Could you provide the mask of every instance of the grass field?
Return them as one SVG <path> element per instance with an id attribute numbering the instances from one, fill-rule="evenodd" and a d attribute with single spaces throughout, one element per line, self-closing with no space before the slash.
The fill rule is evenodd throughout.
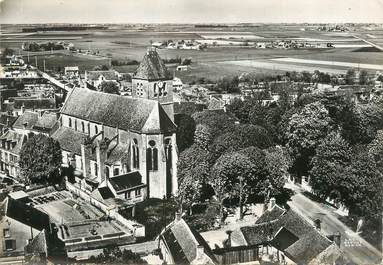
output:
<path id="1" fill-rule="evenodd" d="M 321 32 L 314 30 L 314 27 L 306 26 L 306 30 L 302 31 L 302 25 L 281 25 L 271 24 L 267 25 L 240 26 L 209 28 L 198 28 L 191 25 L 163 25 L 148 27 L 143 27 L 127 25 L 114 25 L 106 30 L 89 30 L 78 32 L 38 32 L 30 34 L 20 33 L 21 28 L 6 24 L 2 29 L 3 33 L 1 46 L 20 49 L 22 42 L 32 38 L 36 40 L 50 39 L 69 41 L 73 43 L 75 47 L 84 50 L 98 51 L 103 55 L 119 60 L 136 60 L 140 62 L 151 42 L 170 40 L 195 39 L 234 38 L 254 40 L 255 39 L 270 38 L 274 39 L 287 38 L 313 39 L 324 41 L 333 41 L 339 44 L 361 45 L 365 43 L 355 37 L 360 37 L 378 43 L 383 43 L 383 30 L 365 30 L 361 28 L 354 32 Z M 174 50 L 162 49 L 158 50 L 163 59 L 169 59 L 179 57 L 192 59 L 193 63 L 189 71 L 177 73 L 186 83 L 202 77 L 214 80 L 226 75 L 233 75 L 251 71 L 273 73 L 279 73 L 292 69 L 287 66 L 275 67 L 270 59 L 287 58 L 310 60 L 331 61 L 361 64 L 383 64 L 383 52 L 374 52 L 363 50 L 356 52 L 360 48 L 312 49 L 259 49 L 234 46 L 230 47 L 210 47 L 206 51 L 184 50 Z M 89 70 L 98 65 L 109 63 L 108 59 L 89 56 L 60 54 L 38 55 L 38 65 L 42 67 L 44 58 L 46 63 L 46 68 L 55 70 L 68 66 L 79 66 L 81 71 Z M 296 70 L 311 70 L 317 67 L 335 72 L 346 70 L 346 67 L 330 67 L 314 63 L 312 64 L 302 64 L 294 66 Z M 123 72 L 133 72 L 138 66 L 119 66 L 114 69 Z M 263 65 L 256 65 L 240 61 L 261 61 Z M 34 58 L 30 59 L 34 65 Z"/>

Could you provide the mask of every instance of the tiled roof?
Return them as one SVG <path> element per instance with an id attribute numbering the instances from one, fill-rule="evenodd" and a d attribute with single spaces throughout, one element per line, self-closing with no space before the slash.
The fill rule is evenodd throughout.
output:
<path id="1" fill-rule="evenodd" d="M 49 112 L 45 112 L 41 117 L 40 114 L 36 112 L 27 111 L 18 117 L 13 126 L 15 128 L 20 129 L 24 129 L 24 125 L 26 126 L 25 129 L 32 130 L 32 129 L 45 132 L 50 130 L 56 125 L 57 121 L 57 117 L 55 113 Z"/>
<path id="2" fill-rule="evenodd" d="M 142 177 L 139 171 L 136 171 L 117 176 L 111 177 L 109 180 L 110 183 L 116 191 L 117 193 L 139 186 L 144 185 L 142 182 Z"/>
<path id="3" fill-rule="evenodd" d="M 168 248 L 175 264 L 189 264 L 195 260 L 197 256 L 197 246 L 204 246 L 204 252 L 210 259 L 206 264 L 214 264 L 215 260 L 214 256 L 211 252 L 211 250 L 205 240 L 194 230 L 182 219 L 174 221 L 161 235 L 162 239 L 165 241 Z"/>
<path id="4" fill-rule="evenodd" d="M 265 216 L 260 217 L 253 226 L 240 227 L 240 231 L 234 231 L 241 234 L 242 234 L 247 245 L 257 245 L 266 242 L 271 242 L 276 247 L 284 252 L 294 262 L 306 264 L 309 262 L 334 243 L 332 242 L 318 231 L 300 215 L 291 209 L 280 214 L 280 209 L 275 207 L 270 211 L 265 212 Z M 286 235 L 290 239 L 286 241 Z M 282 235 L 277 233 L 282 231 Z"/>
<path id="5" fill-rule="evenodd" d="M 72 152 L 76 154 L 81 155 L 81 145 L 85 139 L 86 139 L 87 135 L 71 129 L 65 127 L 61 127 L 55 131 L 52 135 L 52 138 L 56 139 L 60 144 L 61 149 Z"/>
<path id="6" fill-rule="evenodd" d="M 55 98 L 42 98 L 22 97 L 17 97 L 13 98 L 8 99 L 14 102 L 13 107 L 15 109 L 20 109 L 24 104 L 25 109 L 36 109 L 34 110 L 41 109 L 55 109 L 56 107 L 56 102 Z"/>
<path id="7" fill-rule="evenodd" d="M 49 216 L 46 214 L 36 209 L 21 202 L 15 200 L 8 197 L 6 202 L 5 215 L 6 216 L 13 219 L 18 221 L 28 226 L 30 226 L 40 231 L 44 229 L 50 230 Z"/>
<path id="8" fill-rule="evenodd" d="M 87 71 L 86 74 L 87 80 L 98 80 L 100 76 L 102 76 L 107 80 L 118 80 L 118 73 L 115 71 Z"/>
<path id="9" fill-rule="evenodd" d="M 149 133 L 170 132 L 175 131 L 176 127 L 169 117 L 158 102 L 153 100 L 128 98 L 128 97 L 94 91 L 82 88 L 75 88 L 69 95 L 61 111 L 64 114 L 99 123 L 112 127 L 139 132 Z"/>
<path id="10" fill-rule="evenodd" d="M 34 112 L 27 111 L 18 117 L 13 126 L 14 128 L 23 129 L 25 124 L 26 128 L 27 129 L 32 129 L 33 127 L 37 122 L 39 117 L 38 113 Z"/>
<path id="11" fill-rule="evenodd" d="M 49 130 L 53 128 L 57 123 L 58 120 L 57 117 L 56 113 L 50 112 L 44 112 L 44 113 L 37 121 L 34 127 L 35 129 L 39 130 Z"/>
<path id="12" fill-rule="evenodd" d="M 47 242 L 46 238 L 45 229 L 38 234 L 38 235 L 34 237 L 30 243 L 26 246 L 25 247 L 25 252 L 28 256 L 28 254 L 33 255 L 39 255 L 43 253 L 48 254 L 47 251 Z"/>
<path id="13" fill-rule="evenodd" d="M 169 72 L 164 63 L 158 54 L 157 51 L 153 50 L 149 50 L 144 56 L 144 57 L 139 66 L 134 74 L 134 78 L 148 80 L 168 80 L 173 79 L 172 74 Z"/>

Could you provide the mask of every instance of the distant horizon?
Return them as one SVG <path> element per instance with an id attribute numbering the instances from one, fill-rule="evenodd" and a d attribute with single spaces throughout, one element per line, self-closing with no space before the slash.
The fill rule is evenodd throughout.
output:
<path id="1" fill-rule="evenodd" d="M 325 24 L 372 24 L 383 25 L 383 22 L 235 22 L 231 23 L 211 22 L 199 22 L 194 23 L 190 22 L 191 23 L 182 22 L 184 23 L 170 22 L 155 22 L 151 23 L 141 22 L 82 22 L 78 23 L 74 22 L 40 22 L 36 23 L 0 23 L 3 25 L 42 25 L 50 24 L 73 25 L 138 25 L 142 24 L 147 25 L 214 25 L 218 26 L 225 25 L 230 25 L 253 24 L 253 25 L 257 24 L 278 25 L 282 24 L 293 25 L 302 25 L 306 24 L 310 25 Z"/>
<path id="2" fill-rule="evenodd" d="M 305 23 L 314 24 L 373 23 L 383 23 L 383 0 L 377 0 L 289 0 L 270 0 L 266 1 L 254 0 L 243 0 L 239 1 L 229 0 L 129 0 L 83 0 L 79 1 L 75 0 L 0 0 L 0 23 L 7 24 L 44 24 L 49 23 L 68 24 L 159 24 L 231 24 L 235 23 L 290 24 L 301 24 Z"/>

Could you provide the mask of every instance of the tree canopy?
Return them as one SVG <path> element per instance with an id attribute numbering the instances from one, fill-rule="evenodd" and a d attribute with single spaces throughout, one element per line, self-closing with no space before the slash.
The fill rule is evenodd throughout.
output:
<path id="1" fill-rule="evenodd" d="M 20 153 L 20 160 L 19 162 L 22 176 L 30 183 L 48 183 L 53 184 L 61 182 L 60 172 L 60 168 L 62 161 L 62 154 L 59 142 L 50 137 L 42 134 L 31 136 L 22 147 Z"/>
<path id="2" fill-rule="evenodd" d="M 116 82 L 110 81 L 105 81 L 101 83 L 99 88 L 102 92 L 112 94 L 120 94 L 119 90 L 119 86 Z"/>

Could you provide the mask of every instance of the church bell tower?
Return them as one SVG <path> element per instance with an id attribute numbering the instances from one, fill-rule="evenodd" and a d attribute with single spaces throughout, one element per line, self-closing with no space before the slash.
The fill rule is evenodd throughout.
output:
<path id="1" fill-rule="evenodd" d="M 144 57 L 132 78 L 132 98 L 142 98 L 156 100 L 160 103 L 173 122 L 174 120 L 173 88 L 173 77 L 166 67 L 164 63 L 155 49 L 156 48 L 151 48 L 145 53 Z"/>

